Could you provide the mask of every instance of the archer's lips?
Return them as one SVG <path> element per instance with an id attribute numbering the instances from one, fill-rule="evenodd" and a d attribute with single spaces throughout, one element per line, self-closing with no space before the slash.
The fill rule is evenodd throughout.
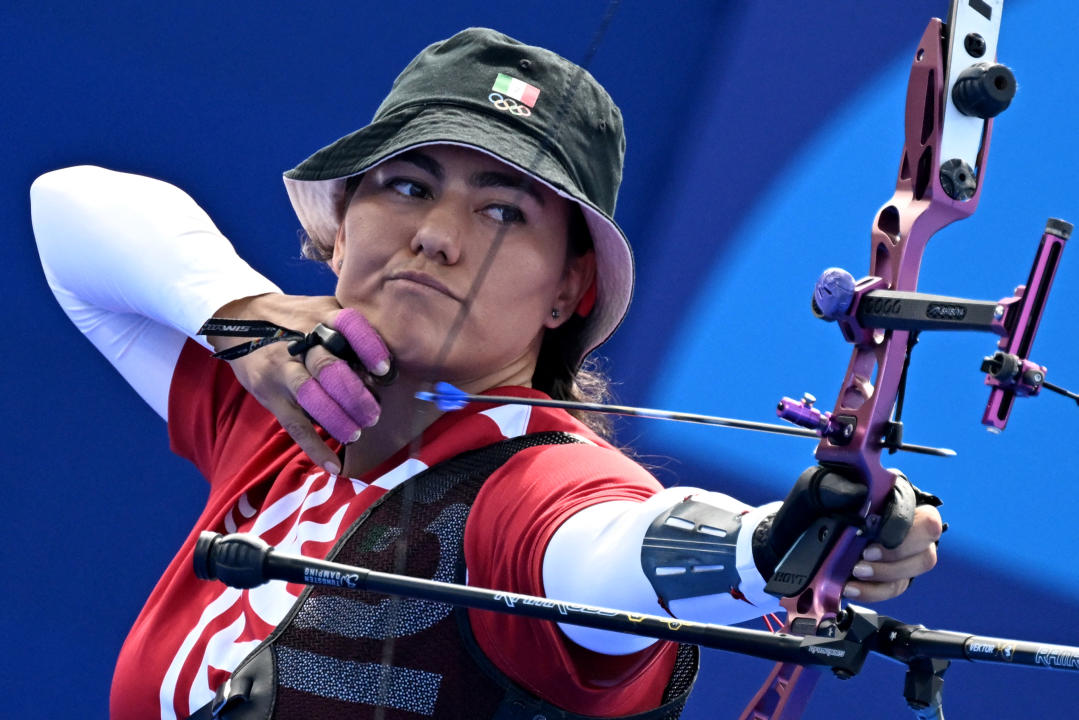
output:
<path id="1" fill-rule="evenodd" d="M 393 281 L 403 281 L 422 285 L 437 291 L 451 298 L 460 302 L 460 298 L 453 292 L 433 276 L 423 272 L 408 270 L 402 270 L 394 273 L 387 279 Z"/>

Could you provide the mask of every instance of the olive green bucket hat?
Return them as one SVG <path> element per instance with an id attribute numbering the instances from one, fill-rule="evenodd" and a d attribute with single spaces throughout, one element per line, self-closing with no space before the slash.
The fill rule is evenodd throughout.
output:
<path id="1" fill-rule="evenodd" d="M 424 49 L 400 74 L 369 125 L 320 150 L 283 175 L 287 192 L 304 230 L 320 246 L 331 247 L 344 210 L 346 180 L 398 154 L 424 145 L 449 144 L 474 148 L 516 168 L 581 206 L 595 247 L 597 271 L 593 306 L 588 295 L 577 311 L 585 317 L 581 338 L 582 358 L 606 340 L 622 321 L 630 301 L 634 280 L 633 255 L 626 237 L 613 219 L 625 148 L 621 113 L 606 92 L 588 72 L 551 51 L 521 43 L 492 29 L 472 28 Z"/>

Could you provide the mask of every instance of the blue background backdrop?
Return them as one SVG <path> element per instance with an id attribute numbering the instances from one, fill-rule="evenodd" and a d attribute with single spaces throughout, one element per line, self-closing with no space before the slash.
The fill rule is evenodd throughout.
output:
<path id="1" fill-rule="evenodd" d="M 10 599 L 0 609 L 5 717 L 105 717 L 112 664 L 131 621 L 196 516 L 205 488 L 191 466 L 169 455 L 163 425 L 70 325 L 47 291 L 33 245 L 26 192 L 35 175 L 59 166 L 90 163 L 157 176 L 189 190 L 252 263 L 294 293 L 327 293 L 330 277 L 298 258 L 295 221 L 279 174 L 325 143 L 366 123 L 396 73 L 421 47 L 469 25 L 488 25 L 580 61 L 608 7 L 602 2 L 306 3 L 190 2 L 171 8 L 136 2 L 9 2 L 0 12 L 5 170 L 0 176 L 0 220 L 9 233 L 0 284 L 7 320 L 8 371 L 0 378 L 6 421 L 0 441 L 7 467 L 3 576 Z M 929 16 L 947 14 L 945 0 L 896 3 L 708 2 L 658 3 L 628 0 L 619 7 L 590 68 L 623 108 L 630 145 L 618 219 L 635 245 L 640 283 L 629 318 L 605 351 L 622 402 L 768 420 L 778 396 L 811 391 L 829 408 L 849 351 L 835 327 L 813 320 L 808 311 L 808 293 L 820 269 L 837 264 L 864 275 L 870 221 L 892 191 L 902 143 L 903 102 L 909 61 Z M 944 497 L 948 532 L 938 568 L 905 597 L 880 606 L 883 612 L 935 627 L 1078 644 L 1079 576 L 1071 559 L 1079 542 L 1073 507 L 1075 405 L 1054 396 L 1020 403 L 1005 434 L 991 437 L 978 424 L 987 393 L 976 367 L 995 342 L 990 336 L 925 337 L 914 357 L 905 419 L 909 441 L 955 447 L 958 459 L 893 458 L 916 482 Z M 1023 282 L 1046 216 L 1079 221 L 1074 169 L 1079 163 L 1079 105 L 1071 40 L 1079 26 L 1079 5 L 1061 0 L 1008 0 L 999 52 L 1020 81 L 1016 101 L 997 123 L 987 184 L 978 214 L 933 239 L 923 267 L 921 290 L 995 300 Z M 723 490 L 752 502 L 774 499 L 812 462 L 810 441 L 626 420 L 620 436 L 658 467 L 662 480 Z M 948 671 L 950 717 L 1066 716 L 1077 688 L 1074 675 L 963 664 Z M 875 658 L 854 682 L 823 679 L 806 717 L 910 717 L 901 700 L 902 667 Z M 1079 263 L 1067 253 L 1034 352 L 1060 384 L 1079 386 L 1072 308 L 1079 306 Z M 710 651 L 686 718 L 735 717 L 771 664 Z"/>

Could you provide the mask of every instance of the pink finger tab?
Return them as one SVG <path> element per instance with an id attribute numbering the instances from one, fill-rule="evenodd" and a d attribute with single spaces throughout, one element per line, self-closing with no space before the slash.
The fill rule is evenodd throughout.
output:
<path id="1" fill-rule="evenodd" d="M 390 370 L 390 353 L 380 337 L 362 314 L 351 308 L 345 308 L 338 313 L 334 321 L 335 328 L 343 334 L 366 368 L 377 375 L 383 375 Z"/>
<path id="2" fill-rule="evenodd" d="M 301 407 L 336 439 L 344 443 L 350 442 L 361 429 L 336 402 L 330 396 L 315 379 L 311 378 L 304 382 L 297 391 L 297 399 Z"/>
<path id="3" fill-rule="evenodd" d="M 318 377 L 318 382 L 333 400 L 361 427 L 370 427 L 376 423 L 380 414 L 380 407 L 372 394 L 344 361 L 339 360 L 334 362 L 321 370 Z"/>

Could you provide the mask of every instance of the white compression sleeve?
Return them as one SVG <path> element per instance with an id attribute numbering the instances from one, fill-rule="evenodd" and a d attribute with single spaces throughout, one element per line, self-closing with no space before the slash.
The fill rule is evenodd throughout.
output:
<path id="1" fill-rule="evenodd" d="M 645 502 L 613 501 L 595 505 L 573 515 L 557 529 L 545 551 L 543 569 L 544 590 L 547 596 L 556 599 L 650 614 L 664 615 L 655 590 L 642 567 L 641 554 L 646 532 L 658 516 L 687 498 L 735 513 L 745 512 L 737 540 L 736 564 L 741 581 L 739 588 L 749 602 L 736 599 L 727 592 L 670 601 L 669 608 L 674 616 L 686 620 L 724 624 L 733 624 L 782 610 L 777 599 L 763 592 L 764 582 L 753 563 L 751 541 L 754 530 L 763 519 L 777 510 L 781 502 L 753 508 L 726 495 L 683 487 L 665 489 Z M 641 650 L 656 641 L 649 638 L 564 624 L 559 626 L 571 640 L 590 650 L 606 654 L 624 654 Z"/>
<path id="2" fill-rule="evenodd" d="M 281 290 L 242 260 L 206 214 L 186 193 L 165 182 L 90 166 L 80 166 L 50 172 L 38 178 L 31 187 L 32 222 L 41 260 L 49 286 L 67 315 L 159 415 L 166 419 L 169 384 L 185 337 L 206 341 L 194 334 L 215 311 L 232 300 Z"/>

